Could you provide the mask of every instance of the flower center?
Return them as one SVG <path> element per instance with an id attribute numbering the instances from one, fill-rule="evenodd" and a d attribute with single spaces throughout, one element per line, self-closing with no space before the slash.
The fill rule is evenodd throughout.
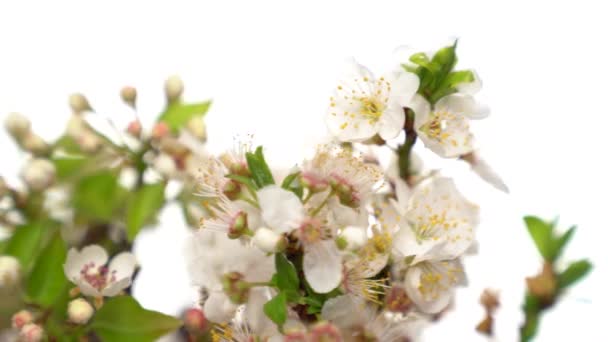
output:
<path id="1" fill-rule="evenodd" d="M 370 124 L 376 123 L 381 117 L 386 106 L 378 99 L 374 97 L 363 97 L 359 99 L 361 105 L 360 112 L 364 117 L 368 119 Z"/>
<path id="2" fill-rule="evenodd" d="M 313 243 L 319 241 L 323 238 L 323 234 L 320 222 L 316 220 L 308 220 L 301 225 L 299 229 L 300 238 L 302 242 L 307 243 Z"/>
<path id="3" fill-rule="evenodd" d="M 96 267 L 95 263 L 91 262 L 83 266 L 81 273 L 82 278 L 90 285 L 98 290 L 101 290 L 107 286 L 107 285 L 116 281 L 115 275 L 116 271 L 109 272 L 109 269 L 105 266 L 101 265 Z"/>

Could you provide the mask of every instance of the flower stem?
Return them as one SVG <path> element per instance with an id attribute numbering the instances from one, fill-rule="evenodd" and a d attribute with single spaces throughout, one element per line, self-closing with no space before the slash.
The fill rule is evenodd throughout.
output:
<path id="1" fill-rule="evenodd" d="M 323 207 L 327 204 L 329 200 L 335 193 L 336 192 L 332 189 L 328 194 L 324 200 L 310 213 L 311 218 L 312 217 L 316 216 Z"/>
<path id="2" fill-rule="evenodd" d="M 404 108 L 406 119 L 404 126 L 405 136 L 405 140 L 403 144 L 399 146 L 397 150 L 398 156 L 398 162 L 400 177 L 407 182 L 409 178 L 412 174 L 411 165 L 411 152 L 413 147 L 416 142 L 417 138 L 417 134 L 414 128 L 414 112 L 408 108 Z"/>

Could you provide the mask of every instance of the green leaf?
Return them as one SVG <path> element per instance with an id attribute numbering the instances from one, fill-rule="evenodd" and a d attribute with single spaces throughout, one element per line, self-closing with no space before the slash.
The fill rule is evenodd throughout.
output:
<path id="1" fill-rule="evenodd" d="M 463 70 L 459 71 L 450 72 L 445 79 L 442 85 L 447 88 L 454 88 L 458 85 L 462 83 L 472 83 L 475 79 L 474 73 L 470 70 Z"/>
<path id="2" fill-rule="evenodd" d="M 249 169 L 252 175 L 252 179 L 259 188 L 275 183 L 271 172 L 264 158 L 263 152 L 261 146 L 259 146 L 254 153 L 250 152 L 246 153 L 246 158 Z"/>
<path id="3" fill-rule="evenodd" d="M 281 187 L 285 189 L 289 189 L 292 183 L 297 179 L 301 172 L 299 171 L 292 173 L 285 177 L 281 185 Z"/>
<path id="4" fill-rule="evenodd" d="M 434 63 L 433 64 L 425 52 L 420 52 L 414 54 L 410 56 L 409 60 L 413 63 L 426 69 L 434 73 L 435 72 L 439 71 L 438 65 Z"/>
<path id="5" fill-rule="evenodd" d="M 165 122 L 174 133 L 187 124 L 190 119 L 205 115 L 211 105 L 211 101 L 206 101 L 204 102 L 187 104 L 181 103 L 171 103 L 167 108 L 160 116 L 158 120 L 159 121 Z"/>
<path id="6" fill-rule="evenodd" d="M 572 285 L 584 277 L 590 271 L 592 267 L 591 263 L 587 260 L 578 260 L 580 261 L 573 262 L 567 267 L 565 271 L 558 275 L 558 288 L 562 289 L 566 288 Z"/>
<path id="7" fill-rule="evenodd" d="M 129 199 L 127 205 L 126 214 L 127 236 L 129 241 L 133 241 L 135 237 L 144 225 L 157 216 L 159 210 L 162 208 L 165 199 L 164 195 L 165 185 L 164 183 L 158 183 L 156 184 L 147 184 L 138 189 Z"/>
<path id="8" fill-rule="evenodd" d="M 51 159 L 54 165 L 57 172 L 57 176 L 59 180 L 64 180 L 78 173 L 89 160 L 89 159 L 82 157 L 58 157 Z"/>
<path id="9" fill-rule="evenodd" d="M 553 245 L 553 260 L 555 260 L 562 254 L 563 250 L 572 237 L 575 232 L 577 227 L 576 226 L 572 226 L 561 236 L 555 239 L 554 238 Z"/>
<path id="10" fill-rule="evenodd" d="M 532 216 L 525 216 L 524 220 L 527 226 L 528 231 L 534 242 L 539 252 L 544 259 L 548 261 L 553 261 L 553 239 L 552 235 L 553 229 L 553 225 L 540 219 L 540 218 Z"/>
<path id="11" fill-rule="evenodd" d="M 286 322 L 287 316 L 287 297 L 285 293 L 281 292 L 269 301 L 265 303 L 263 309 L 265 314 L 276 324 L 280 327 Z"/>
<path id="12" fill-rule="evenodd" d="M 100 337 L 102 341 L 123 342 L 151 342 L 177 329 L 182 325 L 181 321 L 173 317 L 154 311 L 147 310 L 141 307 L 139 303 L 129 296 L 115 297 L 106 302 L 102 308 L 96 313 L 91 324 L 93 331 Z"/>
<path id="13" fill-rule="evenodd" d="M 232 179 L 246 186 L 252 194 L 255 194 L 255 192 L 258 188 L 258 187 L 250 178 L 240 175 L 233 174 L 229 174 L 225 176 L 227 177 L 226 178 Z"/>
<path id="14" fill-rule="evenodd" d="M 27 294 L 32 301 L 44 307 L 48 307 L 55 303 L 62 293 L 67 291 L 68 285 L 68 281 L 64 273 L 63 266 L 67 254 L 67 250 L 59 232 L 56 232 L 54 237 L 48 246 L 45 248 L 37 259 L 37 261 L 27 282 Z"/>
<path id="15" fill-rule="evenodd" d="M 111 172 L 104 171 L 81 179 L 76 185 L 72 198 L 73 204 L 78 213 L 83 215 L 91 219 L 106 220 L 111 219 L 116 208 L 120 207 L 122 204 L 120 200 L 121 190 L 118 184 L 117 177 Z"/>
<path id="16" fill-rule="evenodd" d="M 457 41 L 455 41 L 453 45 L 445 47 L 437 51 L 433 57 L 431 63 L 438 66 L 438 70 L 435 73 L 436 81 L 436 85 L 441 84 L 446 76 L 451 72 L 455 65 L 457 61 L 456 53 Z"/>
<path id="17" fill-rule="evenodd" d="M 40 223 L 30 223 L 26 225 L 16 227 L 12 236 L 8 241 L 4 251 L 5 254 L 13 256 L 19 260 L 22 269 L 29 270 L 38 252 L 47 232 L 48 227 L 46 227 Z"/>
<path id="18" fill-rule="evenodd" d="M 288 290 L 297 291 L 299 288 L 299 278 L 295 266 L 287 259 L 283 253 L 277 253 L 275 255 L 276 279 L 276 284 L 279 289 L 284 290 Z"/>

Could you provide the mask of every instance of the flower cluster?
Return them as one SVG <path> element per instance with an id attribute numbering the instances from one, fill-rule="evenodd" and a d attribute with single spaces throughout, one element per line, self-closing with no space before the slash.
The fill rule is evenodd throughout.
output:
<path id="1" fill-rule="evenodd" d="M 354 340 L 397 341 L 416 338 L 426 322 L 449 306 L 456 288 L 467 283 L 461 258 L 474 250 L 480 210 L 458 190 L 453 180 L 436 172 L 425 172 L 421 166 L 415 169 L 412 148 L 418 136 L 427 148 L 444 158 L 460 158 L 471 163 L 485 179 L 495 180 L 492 185 L 506 189 L 498 176 L 475 155 L 469 120 L 483 118 L 488 113 L 472 96 L 481 87 L 477 74 L 471 71 L 453 71 L 455 44 L 438 51 L 434 56 L 413 55 L 409 65 L 378 78 L 364 66 L 351 61 L 344 76 L 331 97 L 326 122 L 335 142 L 319 147 L 314 155 L 283 176 L 268 166 L 261 147 L 254 150 L 251 143 L 242 143 L 233 151 L 217 158 L 211 156 L 202 170 L 198 194 L 207 215 L 201 219 L 200 228 L 188 243 L 188 264 L 194 283 L 202 289 L 201 305 L 207 318 L 217 325 L 211 334 L 218 341 L 278 340 L 293 341 L 331 341 Z M 380 164 L 370 152 L 369 145 L 389 146 L 403 131 L 406 139 L 394 152 L 396 172 Z"/>

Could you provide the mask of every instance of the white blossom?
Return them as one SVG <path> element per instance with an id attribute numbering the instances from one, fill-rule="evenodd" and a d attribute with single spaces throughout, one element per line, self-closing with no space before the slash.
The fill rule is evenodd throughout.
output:
<path id="1" fill-rule="evenodd" d="M 472 152 L 474 148 L 473 136 L 470 131 L 470 120 L 475 119 L 482 119 L 488 115 L 487 109 L 479 105 L 472 96 L 466 94 L 456 93 L 444 97 L 440 99 L 432 106 L 419 95 L 416 96 L 410 107 L 415 111 L 415 128 L 419 136 L 424 143 L 426 147 L 441 156 L 447 158 L 451 158 Z"/>
<path id="2" fill-rule="evenodd" d="M 90 245 L 85 247 L 80 251 L 73 248 L 69 251 L 64 266 L 64 271 L 68 279 L 79 287 L 80 291 L 86 296 L 99 297 L 107 296 L 109 297 L 118 295 L 124 289 L 130 286 L 131 282 L 131 278 L 136 267 L 137 263 L 134 255 L 128 252 L 123 252 L 115 256 L 107 266 L 108 256 L 106 250 L 97 245 Z"/>
<path id="3" fill-rule="evenodd" d="M 36 191 L 40 191 L 46 189 L 55 181 L 56 173 L 55 166 L 48 159 L 31 159 L 21 171 L 21 176 L 30 189 Z"/>
<path id="4" fill-rule="evenodd" d="M 6 255 L 2 255 L 0 258 L 0 289 L 11 288 L 18 283 L 21 275 L 21 267 L 19 261 L 15 257 Z"/>
<path id="5" fill-rule="evenodd" d="M 408 72 L 400 72 L 396 74 L 389 74 L 383 77 L 377 78 L 364 66 L 352 61 L 348 65 L 341 81 L 334 91 L 333 95 L 330 99 L 330 105 L 326 119 L 329 130 L 335 137 L 342 141 L 361 141 L 371 138 L 378 133 L 385 140 L 395 138 L 402 129 L 405 121 L 404 108 L 418 89 L 419 81 L 417 76 Z"/>

